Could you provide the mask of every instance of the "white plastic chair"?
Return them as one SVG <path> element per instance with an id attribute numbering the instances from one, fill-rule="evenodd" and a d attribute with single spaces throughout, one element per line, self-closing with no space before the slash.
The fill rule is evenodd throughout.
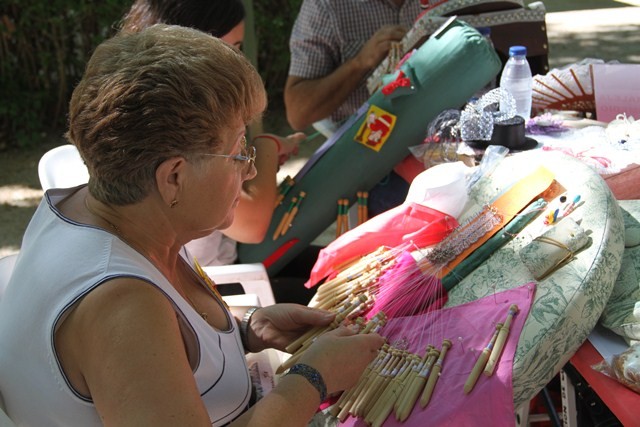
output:
<path id="1" fill-rule="evenodd" d="M 244 295 L 232 295 L 223 297 L 230 306 L 242 307 L 247 306 L 265 306 L 274 304 L 275 300 L 266 270 L 262 264 L 258 264 L 240 264 L 224 266 L 213 266 L 203 267 L 207 273 L 216 284 L 221 285 L 232 283 L 240 283 L 245 291 Z M 89 175 L 86 167 L 74 145 L 66 144 L 52 149 L 45 153 L 39 161 L 38 172 L 41 186 L 45 191 L 51 188 L 64 188 L 73 187 L 88 182 Z"/>
<path id="2" fill-rule="evenodd" d="M 17 254 L 13 254 L 0 258 L 0 300 L 2 299 L 5 289 L 8 283 L 15 264 L 17 258 Z M 10 419 L 5 412 L 4 404 L 1 394 L 0 396 L 0 427 L 14 427 L 15 425 Z"/>
<path id="3" fill-rule="evenodd" d="M 74 145 L 68 144 L 53 148 L 45 153 L 41 158 L 38 165 L 38 173 L 41 186 L 45 191 L 51 188 L 66 188 L 73 187 L 88 182 L 89 176 L 88 171 L 77 149 Z"/>
<path id="4" fill-rule="evenodd" d="M 252 264 L 239 264 L 219 266 L 204 266 L 203 269 L 212 280 L 218 285 L 222 285 L 232 283 L 240 283 L 246 295 L 234 295 L 222 297 L 231 306 L 259 306 L 263 307 L 275 304 L 275 299 L 272 290 L 267 272 L 263 264 L 259 263 Z"/>

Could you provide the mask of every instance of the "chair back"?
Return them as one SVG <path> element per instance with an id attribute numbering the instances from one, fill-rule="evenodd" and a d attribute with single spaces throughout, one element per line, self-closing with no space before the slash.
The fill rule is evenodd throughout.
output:
<path id="1" fill-rule="evenodd" d="M 0 258 L 0 300 L 1 300 L 12 273 L 17 258 L 17 254 L 13 254 Z M 16 426 L 10 419 L 4 410 L 4 404 L 1 394 L 0 397 L 0 427 L 11 427 Z"/>
<path id="2" fill-rule="evenodd" d="M 88 182 L 89 178 L 88 171 L 76 147 L 70 144 L 59 146 L 48 151 L 41 157 L 38 167 L 38 173 L 41 186 L 45 191 L 51 188 L 64 188 L 73 187 Z"/>
<path id="3" fill-rule="evenodd" d="M 235 296 L 225 297 L 225 299 L 230 306 L 259 306 L 263 307 L 275 304 L 275 299 L 267 272 L 263 264 L 259 263 L 253 263 L 249 264 L 239 264 L 215 266 L 202 266 L 205 273 L 218 285 L 223 285 L 233 283 L 239 283 L 242 287 L 245 293 Z"/>

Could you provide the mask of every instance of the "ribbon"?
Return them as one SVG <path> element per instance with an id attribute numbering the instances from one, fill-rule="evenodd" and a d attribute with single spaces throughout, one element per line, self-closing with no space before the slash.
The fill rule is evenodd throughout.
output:
<path id="1" fill-rule="evenodd" d="M 401 70 L 395 80 L 392 81 L 384 86 L 381 90 L 383 95 L 388 96 L 394 93 L 398 88 L 408 89 L 407 93 L 415 90 L 411 82 L 410 78 L 406 76 L 404 72 Z M 404 90 L 401 92 L 405 92 Z"/>

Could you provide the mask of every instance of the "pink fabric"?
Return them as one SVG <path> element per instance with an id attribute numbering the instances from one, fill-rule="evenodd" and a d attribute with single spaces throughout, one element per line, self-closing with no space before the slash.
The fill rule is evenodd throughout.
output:
<path id="1" fill-rule="evenodd" d="M 384 426 L 421 427 L 426 425 L 443 426 L 476 426 L 480 425 L 503 426 L 514 426 L 512 375 L 513 358 L 522 328 L 530 310 L 535 291 L 535 283 L 529 283 L 516 288 L 501 292 L 470 303 L 421 315 L 390 320 L 382 333 L 392 344 L 400 339 L 408 343 L 408 350 L 422 355 L 427 344 L 433 344 L 439 349 L 445 337 L 453 343 L 447 353 L 442 371 L 429 404 L 423 410 L 418 402 L 407 420 L 403 423 L 397 422 L 392 412 L 385 422 Z M 498 365 L 492 377 L 481 375 L 474 389 L 466 396 L 463 391 L 464 384 L 475 363 L 478 355 L 490 339 L 498 322 L 504 322 L 511 304 L 517 304 L 520 310 L 513 320 L 508 338 Z M 362 427 L 366 425 L 363 420 L 349 417 L 340 425 Z"/>
<path id="2" fill-rule="evenodd" d="M 405 316 L 411 316 L 442 308 L 447 300 L 447 294 L 442 286 L 442 282 L 437 278 L 430 275 L 426 275 L 421 271 L 412 255 L 404 250 L 397 258 L 396 263 L 379 279 L 375 302 L 369 314 L 371 317 L 382 310 L 388 318 L 393 318 Z"/>
<path id="3" fill-rule="evenodd" d="M 413 242 L 417 247 L 426 247 L 439 242 L 458 226 L 456 219 L 437 210 L 414 203 L 406 203 L 376 216 L 339 237 L 321 251 L 305 286 L 309 289 L 319 282 L 335 273 L 344 263 L 358 258 L 375 251 L 379 246 L 395 247 L 401 244 Z"/>

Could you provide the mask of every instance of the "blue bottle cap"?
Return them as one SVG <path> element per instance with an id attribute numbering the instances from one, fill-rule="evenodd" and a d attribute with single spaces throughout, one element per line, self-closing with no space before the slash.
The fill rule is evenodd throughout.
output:
<path id="1" fill-rule="evenodd" d="M 524 46 L 511 46 L 509 50 L 509 55 L 510 57 L 515 56 L 526 56 L 527 52 L 527 48 Z"/>

